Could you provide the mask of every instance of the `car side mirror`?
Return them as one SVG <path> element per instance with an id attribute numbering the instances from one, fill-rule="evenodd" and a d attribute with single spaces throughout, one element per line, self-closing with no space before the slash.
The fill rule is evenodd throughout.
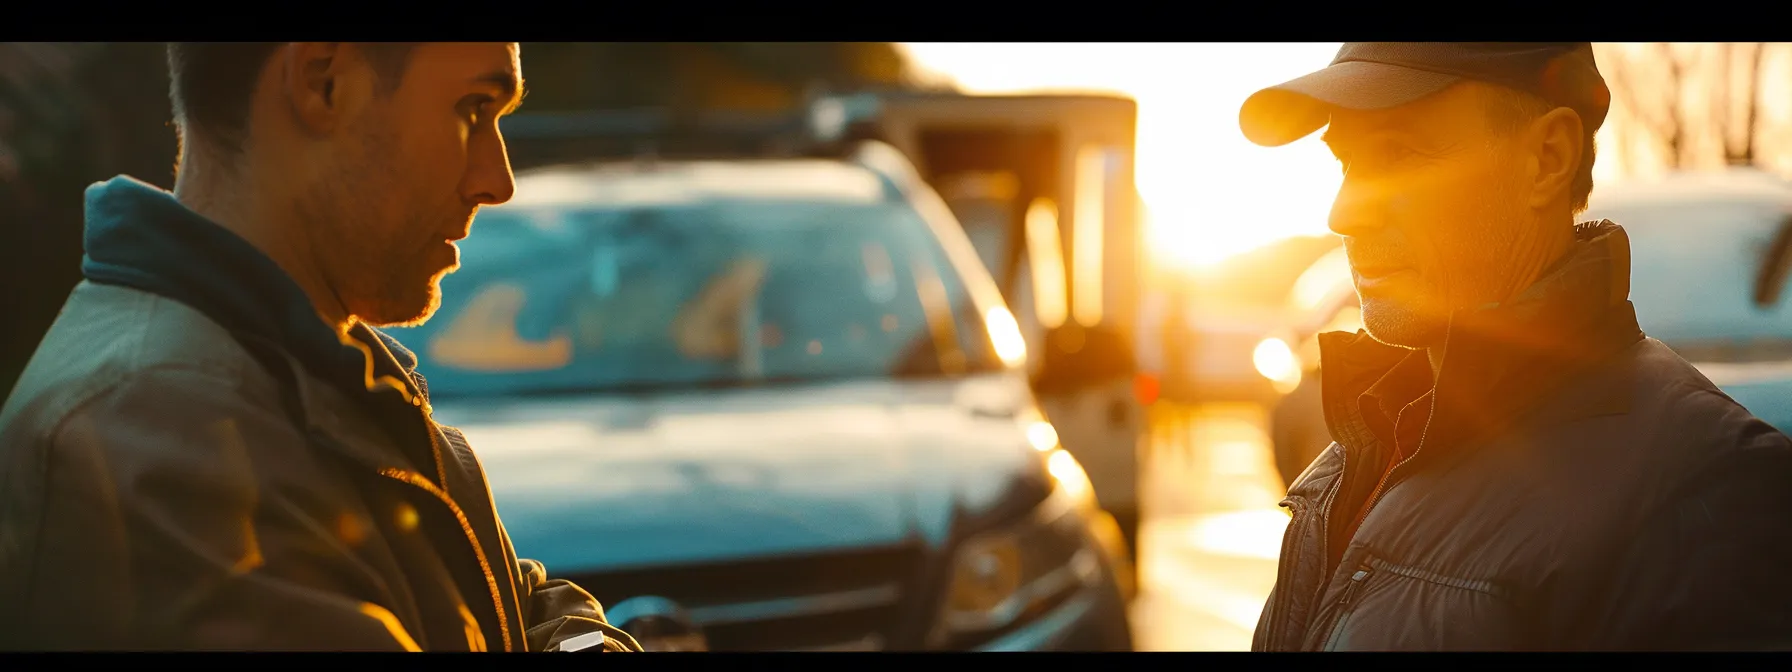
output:
<path id="1" fill-rule="evenodd" d="M 1042 340 L 1040 368 L 1033 381 L 1034 390 L 1042 394 L 1064 393 L 1101 385 L 1118 380 L 1130 380 L 1138 373 L 1138 366 L 1132 345 L 1119 331 L 1105 326 L 1087 327 L 1075 324 L 1067 324 L 1047 331 Z"/>
<path id="2" fill-rule="evenodd" d="M 1778 303 L 1787 281 L 1788 270 L 1792 270 L 1792 214 L 1782 219 L 1781 224 L 1764 255 L 1756 275 L 1753 296 L 1756 307 L 1763 309 L 1770 308 Z"/>

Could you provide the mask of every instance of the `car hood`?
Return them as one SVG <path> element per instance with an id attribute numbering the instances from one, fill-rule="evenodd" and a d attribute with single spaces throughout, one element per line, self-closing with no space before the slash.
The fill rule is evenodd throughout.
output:
<path id="1" fill-rule="evenodd" d="M 497 509 L 520 557 L 538 559 L 557 574 L 819 551 L 907 542 L 944 543 L 956 515 L 994 508 L 1031 479 L 1043 478 L 1042 460 L 1029 446 L 1016 414 L 1033 401 L 1021 376 L 995 375 L 942 381 L 871 381 L 645 395 L 601 395 L 438 403 L 435 418 L 464 432 L 485 468 Z"/>
<path id="2" fill-rule="evenodd" d="M 1693 362 L 1694 366 L 1722 391 L 1757 417 L 1783 432 L 1792 433 L 1792 394 L 1792 362 L 1711 363 L 1707 362 Z"/>

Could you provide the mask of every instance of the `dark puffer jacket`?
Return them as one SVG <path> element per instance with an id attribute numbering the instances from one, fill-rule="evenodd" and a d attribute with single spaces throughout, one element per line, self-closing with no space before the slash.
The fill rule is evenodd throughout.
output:
<path id="1" fill-rule="evenodd" d="M 1460 314 L 1453 320 L 1433 393 L 1433 409 L 1415 449 L 1382 481 L 1393 454 L 1364 411 L 1363 395 L 1386 377 L 1431 374 L 1423 353 L 1381 345 L 1363 334 L 1329 333 L 1321 338 L 1325 413 L 1334 442 L 1296 481 L 1283 505 L 1291 512 L 1276 586 L 1259 621 L 1254 650 L 1700 650 L 1792 648 L 1792 440 L 1750 414 L 1664 345 L 1642 334 L 1628 298 L 1629 246 L 1623 230 L 1608 221 L 1578 226 L 1576 250 L 1521 297 L 1501 306 Z M 1380 492 L 1352 537 L 1348 527 L 1376 491 Z"/>

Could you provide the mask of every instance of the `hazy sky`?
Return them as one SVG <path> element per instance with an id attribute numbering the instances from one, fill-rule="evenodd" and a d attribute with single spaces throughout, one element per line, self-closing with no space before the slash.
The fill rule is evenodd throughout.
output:
<path id="1" fill-rule="evenodd" d="M 1238 106 L 1253 92 L 1326 66 L 1340 43 L 1064 43 L 904 43 L 916 64 L 952 79 L 971 92 L 988 93 L 1048 90 L 1095 90 L 1128 94 L 1140 103 L 1136 161 L 1137 185 L 1149 210 L 1152 247 L 1160 261 L 1189 267 L 1207 264 L 1287 236 L 1326 234 L 1326 216 L 1341 178 L 1338 165 L 1315 135 L 1281 148 L 1261 148 L 1246 141 L 1237 127 Z"/>

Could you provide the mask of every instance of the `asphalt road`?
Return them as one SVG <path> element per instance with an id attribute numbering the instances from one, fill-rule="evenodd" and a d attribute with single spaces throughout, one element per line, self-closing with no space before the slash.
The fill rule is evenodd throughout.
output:
<path id="1" fill-rule="evenodd" d="M 1276 504 L 1284 494 L 1268 445 L 1265 409 L 1250 404 L 1154 409 L 1153 434 L 1142 474 L 1143 521 L 1140 533 L 1139 594 L 1133 606 L 1136 646 L 1141 651 L 1247 651 L 1263 604 L 1273 585 L 1281 539 L 1289 518 Z"/>

